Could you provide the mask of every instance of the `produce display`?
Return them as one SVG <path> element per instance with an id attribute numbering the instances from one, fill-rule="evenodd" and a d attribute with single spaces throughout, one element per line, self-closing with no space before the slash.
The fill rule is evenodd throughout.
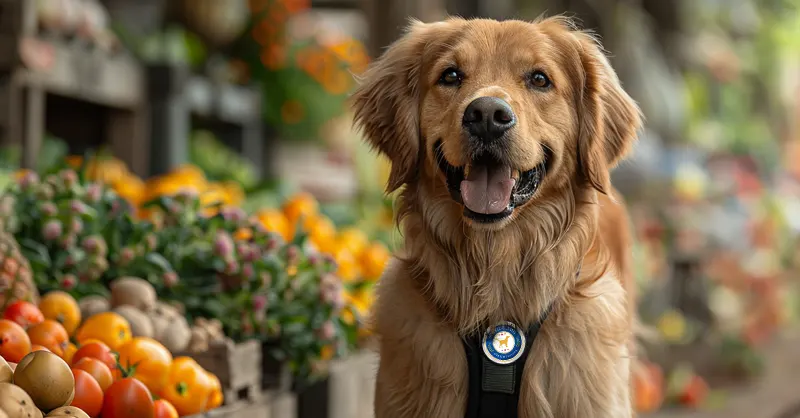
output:
<path id="1" fill-rule="evenodd" d="M 3 197 L 9 209 L 2 218 L 9 231 L 10 245 L 19 246 L 17 265 L 30 264 L 28 275 L 43 296 L 20 294 L 10 313 L 26 319 L 31 347 L 42 347 L 59 356 L 78 358 L 93 376 L 98 372 L 82 358 L 83 345 L 99 340 L 119 356 L 120 364 L 111 370 L 115 380 L 126 375 L 129 367 L 143 355 L 154 358 L 161 354 L 182 355 L 202 353 L 228 341 L 262 340 L 270 346 L 270 356 L 289 365 L 300 382 L 325 375 L 327 361 L 359 348 L 369 336 L 366 321 L 374 284 L 388 261 L 390 250 L 355 227 L 337 227 L 312 196 L 302 193 L 291 194 L 276 208 L 261 208 L 249 213 L 237 207 L 243 187 L 235 177 L 224 181 L 228 191 L 208 179 L 201 169 L 188 165 L 154 179 L 138 179 L 113 157 L 66 158 L 66 165 L 38 173 L 21 170 Z M 156 394 L 160 377 L 147 362 L 138 365 L 139 380 Z M 132 340 L 138 342 L 137 351 L 127 354 L 125 349 Z"/>
<path id="2" fill-rule="evenodd" d="M 127 418 L 138 417 L 169 418 L 193 415 L 217 408 L 223 404 L 222 388 L 217 378 L 205 370 L 189 357 L 174 357 L 167 346 L 152 338 L 132 335 L 130 323 L 122 316 L 112 311 L 102 312 L 83 318 L 77 301 L 65 292 L 56 290 L 45 294 L 38 305 L 23 301 L 14 302 L 5 309 L 0 324 L 0 386 L 5 398 L 0 400 L 0 410 L 10 417 L 78 417 Z M 119 307 L 139 308 L 142 299 L 115 300 Z M 153 299 L 150 308 L 157 309 Z"/>

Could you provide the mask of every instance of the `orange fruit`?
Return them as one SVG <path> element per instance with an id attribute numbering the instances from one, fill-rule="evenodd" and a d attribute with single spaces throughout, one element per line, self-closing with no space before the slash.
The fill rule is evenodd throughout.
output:
<path id="1" fill-rule="evenodd" d="M 133 372 L 132 376 L 143 383 L 152 393 L 159 393 L 167 381 L 167 376 L 173 359 L 171 353 L 160 343 L 153 339 L 144 337 L 136 337 L 124 344 L 119 349 L 119 365 L 124 369 L 132 368 Z"/>
<path id="2" fill-rule="evenodd" d="M 103 391 L 100 385 L 94 377 L 84 370 L 72 368 L 74 378 L 75 388 L 73 400 L 70 405 L 78 408 L 85 412 L 89 417 L 94 418 L 99 415 L 103 404 Z"/>
<path id="3" fill-rule="evenodd" d="M 74 369 L 79 369 L 87 372 L 96 380 L 104 392 L 114 381 L 112 373 L 108 366 L 101 361 L 95 358 L 85 357 L 74 363 L 72 367 Z"/>
<path id="4" fill-rule="evenodd" d="M 154 418 L 179 418 L 179 414 L 173 405 L 166 400 L 162 399 L 157 399 L 159 400 L 154 401 Z"/>
<path id="5" fill-rule="evenodd" d="M 32 344 L 40 345 L 46 348 L 53 353 L 63 358 L 66 349 L 69 343 L 69 336 L 64 326 L 55 320 L 48 319 L 29 328 L 27 332 L 30 338 Z"/>
<path id="6" fill-rule="evenodd" d="M 40 351 L 46 351 L 51 352 L 50 350 L 43 346 L 38 344 L 32 344 L 31 348 L 31 352 Z"/>
<path id="7" fill-rule="evenodd" d="M 23 328 L 18 324 L 10 320 L 4 319 L 0 319 L 0 355 L 8 362 L 18 363 L 21 359 L 31 351 L 31 342 L 29 337 Z"/>
<path id="8" fill-rule="evenodd" d="M 95 340 L 94 340 L 84 342 L 78 350 L 77 350 L 72 358 L 72 364 L 76 363 L 84 358 L 93 358 L 99 360 L 105 364 L 108 368 L 112 370 L 116 369 L 117 361 L 117 355 L 111 351 L 111 350 L 105 343 Z"/>
<path id="9" fill-rule="evenodd" d="M 73 357 L 75 353 L 76 353 L 78 349 L 76 345 L 71 343 L 68 343 L 66 348 L 64 352 L 63 358 L 67 364 L 72 364 Z"/>
<path id="10" fill-rule="evenodd" d="M 77 301 L 71 296 L 65 292 L 59 291 L 54 291 L 48 293 L 42 297 L 39 304 L 39 308 L 42 312 L 45 318 L 57 321 L 63 325 L 69 335 L 72 335 L 78 327 L 81 321 L 81 312 Z"/>
<path id="11" fill-rule="evenodd" d="M 212 390 L 208 401 L 207 410 L 211 410 L 215 409 L 219 407 L 223 404 L 224 398 L 221 383 L 217 376 L 210 372 L 206 371 L 206 373 L 211 383 Z"/>
<path id="12" fill-rule="evenodd" d="M 107 345 L 111 350 L 117 350 L 125 343 L 129 341 L 132 337 L 130 325 L 126 319 L 120 315 L 113 312 L 104 312 L 92 316 L 86 320 L 82 326 L 78 329 L 76 336 L 77 341 L 81 344 L 90 339 L 95 339 L 100 341 Z"/>

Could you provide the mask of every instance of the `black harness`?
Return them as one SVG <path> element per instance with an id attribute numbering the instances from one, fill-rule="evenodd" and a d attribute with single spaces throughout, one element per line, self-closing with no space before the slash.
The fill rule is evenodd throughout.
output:
<path id="1" fill-rule="evenodd" d="M 552 310 L 555 303 L 551 303 L 536 322 L 524 331 L 525 343 L 519 356 L 507 364 L 498 364 L 488 358 L 486 335 L 491 334 L 488 329 L 486 334 L 477 333 L 467 336 L 462 339 L 467 358 L 469 378 L 468 385 L 468 400 L 465 418 L 517 418 L 522 376 L 527 357 L 544 322 Z M 581 273 L 579 265 L 576 277 Z"/>
<path id="2" fill-rule="evenodd" d="M 525 332 L 526 345 L 520 355 L 512 364 L 497 364 L 488 358 L 484 351 L 484 337 L 480 332 L 463 338 L 463 342 L 468 362 L 469 380 L 467 410 L 465 418 L 516 418 L 518 414 L 518 408 L 521 380 L 526 359 L 541 327 L 552 308 L 552 304 L 538 321 L 528 328 Z"/>

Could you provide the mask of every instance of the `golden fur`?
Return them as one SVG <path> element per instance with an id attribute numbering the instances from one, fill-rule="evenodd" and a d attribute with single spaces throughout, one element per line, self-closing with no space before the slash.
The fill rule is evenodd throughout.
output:
<path id="1" fill-rule="evenodd" d="M 403 252 L 392 260 L 380 283 L 374 316 L 381 358 L 377 381 L 375 410 L 377 418 L 461 418 L 465 415 L 468 373 L 461 336 L 502 320 L 510 320 L 527 328 L 555 300 L 555 307 L 535 341 L 525 366 L 519 407 L 521 418 L 632 417 L 629 387 L 629 356 L 633 313 L 627 212 L 610 186 L 609 171 L 630 149 L 640 124 L 639 108 L 620 86 L 618 79 L 595 40 L 560 17 L 533 22 L 453 19 L 431 24 L 416 22 L 369 68 L 353 98 L 356 119 L 369 142 L 392 161 L 388 191 L 403 187 L 397 212 L 405 240 Z M 486 226 L 465 220 L 462 206 L 451 198 L 434 158 L 433 143 L 440 139 L 445 159 L 453 165 L 465 164 L 460 119 L 468 102 L 487 94 L 506 99 L 518 116 L 508 154 L 519 169 L 531 169 L 547 158 L 547 173 L 535 196 L 525 205 L 516 209 L 510 219 Z M 545 70 L 555 86 L 547 92 L 533 92 L 521 80 L 522 74 L 533 69 Z M 459 89 L 444 89 L 436 84 L 440 73 L 453 64 L 466 71 L 465 82 Z"/>

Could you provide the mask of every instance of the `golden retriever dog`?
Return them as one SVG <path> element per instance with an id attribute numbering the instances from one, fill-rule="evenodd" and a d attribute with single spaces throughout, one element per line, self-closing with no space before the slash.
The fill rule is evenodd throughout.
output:
<path id="1" fill-rule="evenodd" d="M 398 218 L 404 237 L 403 251 L 392 260 L 379 284 L 373 318 L 380 349 L 375 405 L 376 418 L 464 418 L 467 409 L 469 373 L 463 338 L 507 320 L 527 329 L 548 312 L 523 364 L 517 415 L 522 418 L 631 418 L 630 379 L 633 314 L 628 215 L 610 183 L 610 171 L 631 148 L 641 123 L 639 108 L 624 90 L 596 40 L 563 18 L 540 19 L 535 22 L 451 19 L 435 23 L 412 22 L 406 33 L 370 66 L 352 98 L 356 121 L 368 142 L 392 162 L 387 190 L 403 188 L 398 201 Z"/>

